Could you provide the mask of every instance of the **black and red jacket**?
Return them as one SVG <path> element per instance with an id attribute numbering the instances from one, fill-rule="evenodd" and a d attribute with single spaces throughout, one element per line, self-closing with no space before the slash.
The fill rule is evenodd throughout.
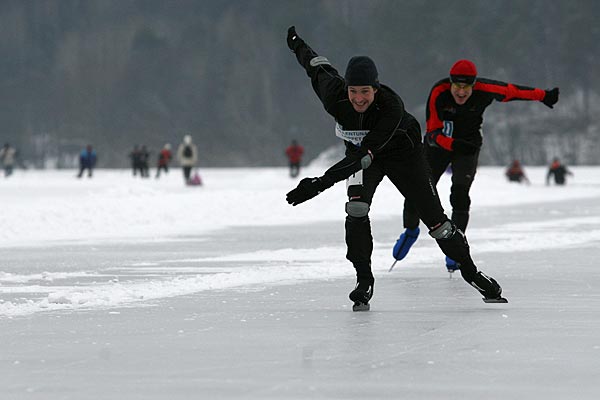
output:
<path id="1" fill-rule="evenodd" d="M 426 141 L 431 145 L 435 145 L 452 152 L 452 143 L 455 138 L 467 141 L 479 147 L 482 143 L 481 127 L 483 122 L 483 114 L 486 108 L 494 101 L 506 102 L 515 100 L 536 101 L 542 101 L 545 96 L 545 91 L 541 89 L 497 81 L 484 78 L 478 78 L 472 90 L 472 94 L 464 105 L 457 105 L 451 93 L 451 85 L 450 78 L 445 78 L 436 83 L 431 90 L 427 103 L 426 112 Z"/>

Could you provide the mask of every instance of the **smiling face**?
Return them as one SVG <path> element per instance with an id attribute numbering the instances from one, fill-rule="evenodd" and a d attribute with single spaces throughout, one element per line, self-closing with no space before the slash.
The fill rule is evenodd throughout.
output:
<path id="1" fill-rule="evenodd" d="M 451 83 L 451 93 L 455 101 L 459 106 L 465 104 L 472 94 L 473 88 L 473 84 L 459 83 Z"/>
<path id="2" fill-rule="evenodd" d="M 371 86 L 348 86 L 347 90 L 348 92 L 348 97 L 355 111 L 362 113 L 366 111 L 373 102 L 375 97 L 377 90 Z"/>

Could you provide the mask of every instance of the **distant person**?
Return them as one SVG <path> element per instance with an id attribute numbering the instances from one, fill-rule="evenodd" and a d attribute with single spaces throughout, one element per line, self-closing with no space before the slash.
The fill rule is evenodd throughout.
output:
<path id="1" fill-rule="evenodd" d="M 507 178 L 510 182 L 517 182 L 521 183 L 524 182 L 528 184 L 530 183 L 526 175 L 525 174 L 523 169 L 519 160 L 513 160 L 513 161 L 506 171 L 505 174 Z"/>
<path id="2" fill-rule="evenodd" d="M 16 156 L 16 151 L 9 143 L 5 143 L 0 152 L 0 161 L 4 170 L 4 175 L 6 178 L 12 175 L 14 167 Z"/>
<path id="3" fill-rule="evenodd" d="M 133 149 L 130 153 L 129 156 L 131 163 L 132 170 L 133 176 L 136 176 L 139 171 L 141 177 L 142 175 L 140 160 L 140 149 L 138 145 L 135 145 Z"/>
<path id="4" fill-rule="evenodd" d="M 288 158 L 289 162 L 290 171 L 290 175 L 292 178 L 297 177 L 300 171 L 300 166 L 304 150 L 303 146 L 299 145 L 296 140 L 292 140 L 291 145 L 287 147 L 285 152 Z"/>
<path id="5" fill-rule="evenodd" d="M 97 160 L 96 152 L 93 150 L 91 145 L 87 145 L 85 149 L 81 151 L 79 159 L 79 163 L 80 169 L 79 173 L 77 177 L 81 178 L 85 170 L 88 170 L 88 177 L 91 178 L 93 173 L 94 168 Z"/>
<path id="6" fill-rule="evenodd" d="M 198 158 L 197 149 L 196 145 L 192 142 L 192 138 L 189 134 L 184 136 L 183 141 L 179 146 L 177 152 L 177 157 L 179 162 L 182 167 L 185 182 L 187 183 L 190 181 L 192 168 L 194 168 L 197 162 Z"/>
<path id="7" fill-rule="evenodd" d="M 170 143 L 166 143 L 163 147 L 159 153 L 158 157 L 157 168 L 156 178 L 159 178 L 162 169 L 165 173 L 168 173 L 169 164 L 172 158 L 171 147 Z"/>
<path id="8" fill-rule="evenodd" d="M 549 168 L 546 179 L 546 185 L 550 185 L 550 180 L 553 175 L 554 181 L 556 185 L 566 185 L 566 175 L 574 175 L 566 166 L 561 163 L 559 158 L 554 158 Z"/>
<path id="9" fill-rule="evenodd" d="M 296 206 L 315 197 L 338 182 L 347 179 L 347 190 L 348 200 L 345 205 L 345 236 L 347 247 L 346 258 L 352 263 L 356 273 L 356 286 L 349 295 L 354 311 L 368 310 L 374 287 L 374 276 L 371 267 L 373 244 L 369 214 L 376 189 L 386 176 L 402 195 L 414 202 L 422 219 L 429 229 L 429 233 L 444 253 L 465 263 L 461 273 L 465 281 L 482 294 L 486 302 L 507 302 L 501 295 L 501 287 L 496 281 L 478 270 L 472 259 L 466 238 L 446 216 L 432 182 L 423 152 L 419 122 L 405 110 L 403 101 L 391 88 L 379 83 L 376 65 L 371 58 L 364 56 L 351 57 L 343 77 L 325 57 L 319 55 L 300 38 L 292 25 L 288 30 L 287 43 L 311 81 L 312 87 L 326 110 L 336 122 L 336 135 L 343 139 L 346 148 L 345 157 L 326 171 L 322 176 L 302 179 L 296 188 L 287 193 L 286 199 L 289 204 Z"/>
<path id="10" fill-rule="evenodd" d="M 149 176 L 149 163 L 150 153 L 145 145 L 142 145 L 139 151 L 139 170 L 142 178 L 148 178 Z"/>
<path id="11" fill-rule="evenodd" d="M 539 101 L 551 109 L 557 103 L 559 96 L 559 88 L 545 90 L 478 77 L 475 63 L 465 59 L 455 62 L 449 72 L 449 76 L 435 83 L 429 94 L 426 106 L 426 133 L 424 137 L 425 152 L 435 186 L 449 165 L 452 165 L 452 181 L 450 193 L 450 203 L 452 207 L 452 222 L 464 233 L 468 225 L 471 200 L 469 193 L 476 174 L 482 138 L 483 113 L 494 101 L 505 102 L 518 100 L 529 101 Z M 400 236 L 393 249 L 393 255 L 396 260 L 403 260 L 419 235 L 419 216 L 416 204 L 406 198 L 403 216 L 403 223 L 405 230 Z M 460 264 L 450 257 L 446 257 L 446 267 L 450 273 L 460 268 Z"/>

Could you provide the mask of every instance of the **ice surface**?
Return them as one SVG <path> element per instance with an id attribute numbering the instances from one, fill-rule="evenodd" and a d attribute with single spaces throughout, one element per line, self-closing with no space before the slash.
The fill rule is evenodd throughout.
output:
<path id="1" fill-rule="evenodd" d="M 347 295 L 354 285 L 353 270 L 346 260 L 343 227 L 345 194 L 342 183 L 307 203 L 293 208 L 284 202 L 285 193 L 296 184 L 283 169 L 209 169 L 203 172 L 204 187 L 184 187 L 178 170 L 162 180 L 136 180 L 125 171 L 99 171 L 92 180 L 76 180 L 73 171 L 20 172 L 0 184 L 2 257 L 0 267 L 0 399 L 186 399 L 190 398 L 487 399 L 594 399 L 600 397 L 600 272 L 596 261 L 600 255 L 600 168 L 573 167 L 575 177 L 564 187 L 544 186 L 545 168 L 526 168 L 532 186 L 507 183 L 500 167 L 479 169 L 473 191 L 472 221 L 467 232 L 476 264 L 502 285 L 509 304 L 484 304 L 477 293 L 456 275 L 448 280 L 443 256 L 432 239 L 423 233 L 407 258 L 388 274 L 393 243 L 401 231 L 402 197 L 385 181 L 376 194 L 372 209 L 376 285 L 370 313 L 353 313 Z M 438 187 L 447 207 L 448 181 L 446 176 Z M 315 177 L 323 171 L 315 169 L 302 174 Z"/>

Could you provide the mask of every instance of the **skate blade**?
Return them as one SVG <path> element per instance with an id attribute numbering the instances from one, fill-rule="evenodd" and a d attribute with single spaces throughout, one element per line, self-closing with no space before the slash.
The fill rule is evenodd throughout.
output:
<path id="1" fill-rule="evenodd" d="M 498 298 L 491 299 L 485 298 L 481 299 L 486 303 L 508 303 L 508 300 L 505 298 L 500 297 Z"/>
<path id="2" fill-rule="evenodd" d="M 369 303 L 365 303 L 355 302 L 353 306 L 353 310 L 354 312 L 361 311 L 369 311 L 370 309 L 370 305 Z"/>

